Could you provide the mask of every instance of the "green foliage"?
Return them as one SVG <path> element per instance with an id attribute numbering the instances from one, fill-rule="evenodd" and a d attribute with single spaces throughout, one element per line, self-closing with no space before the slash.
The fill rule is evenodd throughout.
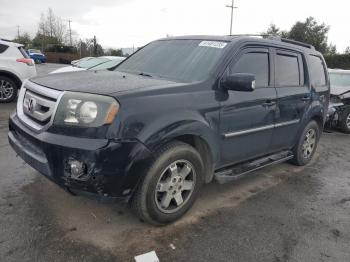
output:
<path id="1" fill-rule="evenodd" d="M 350 55 L 349 53 L 347 54 L 336 54 L 326 55 L 324 56 L 328 67 L 331 68 L 346 69 L 350 69 Z"/>
<path id="2" fill-rule="evenodd" d="M 328 45 L 328 38 L 329 26 L 325 25 L 324 23 L 320 24 L 312 17 L 308 17 L 304 22 L 298 21 L 295 23 L 289 31 L 283 31 L 278 28 L 275 24 L 271 24 L 267 30 L 264 34 L 279 36 L 290 39 L 310 44 L 314 46 L 316 50 L 317 50 L 324 54 L 336 54 L 336 46 L 332 44 Z"/>
<path id="3" fill-rule="evenodd" d="M 28 47 L 31 43 L 31 39 L 29 34 L 27 33 L 23 33 L 23 34 L 18 36 L 17 38 L 13 39 L 14 42 L 22 44 L 26 47 Z"/>
<path id="4" fill-rule="evenodd" d="M 344 53 L 346 54 L 350 54 L 350 47 L 349 46 L 346 48 Z"/>
<path id="5" fill-rule="evenodd" d="M 111 55 L 114 56 L 123 56 L 123 52 L 122 49 L 111 49 Z"/>
<path id="6" fill-rule="evenodd" d="M 315 47 L 315 49 L 319 51 L 324 54 L 331 53 L 335 53 L 335 46 L 329 46 L 327 42 L 328 38 L 329 27 L 323 23 L 319 25 L 316 20 L 312 17 L 308 17 L 304 22 L 297 21 L 288 33 L 288 38 L 291 39 L 311 44 Z"/>
<path id="7" fill-rule="evenodd" d="M 270 24 L 270 25 L 266 32 L 263 32 L 262 35 L 268 35 L 277 36 L 281 37 L 286 38 L 288 33 L 287 31 L 283 31 L 274 24 Z"/>

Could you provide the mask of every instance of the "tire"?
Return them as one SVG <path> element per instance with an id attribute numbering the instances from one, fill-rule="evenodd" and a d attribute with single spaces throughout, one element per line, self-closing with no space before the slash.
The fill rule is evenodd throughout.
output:
<path id="1" fill-rule="evenodd" d="M 316 121 L 310 121 L 306 126 L 301 134 L 301 135 L 297 143 L 293 149 L 294 158 L 290 161 L 294 164 L 299 166 L 303 166 L 309 163 L 312 159 L 316 151 L 320 136 L 321 132 L 321 131 L 320 127 Z"/>
<path id="2" fill-rule="evenodd" d="M 339 121 L 339 128 L 340 128 L 342 132 L 349 134 L 350 134 L 350 107 L 348 107 L 341 113 Z"/>
<path id="3" fill-rule="evenodd" d="M 192 146 L 184 143 L 175 141 L 168 144 L 160 148 L 155 154 L 155 159 L 150 165 L 142 182 L 140 183 L 132 200 L 132 207 L 138 217 L 144 221 L 157 226 L 167 224 L 175 221 L 184 215 L 190 208 L 193 204 L 198 194 L 200 188 L 203 183 L 203 163 L 199 154 Z M 181 194 L 181 200 L 179 197 Z"/>
<path id="4" fill-rule="evenodd" d="M 11 102 L 16 99 L 18 90 L 18 88 L 16 84 L 12 79 L 5 76 L 0 76 L 0 103 L 7 103 Z"/>

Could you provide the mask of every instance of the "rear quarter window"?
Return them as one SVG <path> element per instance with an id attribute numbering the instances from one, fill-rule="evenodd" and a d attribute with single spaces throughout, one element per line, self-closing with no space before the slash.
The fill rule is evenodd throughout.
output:
<path id="1" fill-rule="evenodd" d="M 2 53 L 9 47 L 7 45 L 1 44 L 0 45 L 0 53 Z"/>
<path id="2" fill-rule="evenodd" d="M 320 57 L 312 55 L 310 55 L 309 58 L 309 69 L 311 81 L 311 84 L 315 86 L 325 86 L 327 83 L 326 73 L 325 66 L 322 59 Z"/>
<path id="3" fill-rule="evenodd" d="M 23 47 L 19 46 L 21 47 L 18 47 L 19 51 L 20 51 L 24 58 L 29 58 L 29 56 Z"/>

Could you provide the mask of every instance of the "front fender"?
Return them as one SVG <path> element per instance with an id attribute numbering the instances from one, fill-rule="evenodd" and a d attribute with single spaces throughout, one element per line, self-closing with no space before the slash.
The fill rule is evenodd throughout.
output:
<path id="1" fill-rule="evenodd" d="M 151 123 L 139 134 L 138 139 L 142 142 L 152 151 L 156 150 L 159 146 L 180 136 L 189 135 L 202 138 L 207 144 L 210 150 L 214 164 L 219 158 L 219 146 L 220 144 L 218 132 L 218 124 L 214 121 L 208 121 L 200 115 L 193 112 L 182 112 L 181 115 L 174 114 L 170 116 L 164 116 L 157 119 Z M 186 119 L 183 117 L 186 116 Z"/>

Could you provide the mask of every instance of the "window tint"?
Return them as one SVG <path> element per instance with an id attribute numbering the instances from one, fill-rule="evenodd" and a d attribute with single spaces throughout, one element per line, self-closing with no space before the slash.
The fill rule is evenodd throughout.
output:
<path id="1" fill-rule="evenodd" d="M 230 73 L 247 73 L 254 74 L 256 78 L 256 86 L 259 87 L 267 87 L 269 84 L 269 60 L 268 53 L 263 53 L 254 52 L 250 53 L 247 53 L 242 56 L 236 64 L 234 64 L 232 69 L 230 69 Z"/>
<path id="2" fill-rule="evenodd" d="M 282 54 L 278 54 L 276 55 L 275 76 L 276 82 L 276 86 L 299 86 L 301 81 L 300 80 L 300 76 L 298 58 L 297 56 L 290 55 L 292 56 Z"/>
<path id="3" fill-rule="evenodd" d="M 319 57 L 311 55 L 309 57 L 310 65 L 310 69 L 309 67 L 310 72 L 310 76 L 312 84 L 316 86 L 322 86 L 326 85 L 326 78 L 324 65 L 320 57 Z"/>
<path id="4" fill-rule="evenodd" d="M 166 40 L 156 41 L 149 44 L 131 56 L 124 62 L 117 66 L 115 70 L 135 74 L 145 73 L 153 76 L 182 82 L 190 82 L 199 81 L 207 79 L 211 70 L 215 67 L 222 55 L 228 43 L 221 41 L 187 40 L 168 39 L 170 40 Z"/>
<path id="5" fill-rule="evenodd" d="M 2 53 L 9 47 L 7 45 L 0 44 L 0 53 Z"/>
<path id="6" fill-rule="evenodd" d="M 24 58 L 31 58 L 29 56 L 23 47 L 19 46 L 21 47 L 18 47 L 19 51 L 20 51 Z"/>

